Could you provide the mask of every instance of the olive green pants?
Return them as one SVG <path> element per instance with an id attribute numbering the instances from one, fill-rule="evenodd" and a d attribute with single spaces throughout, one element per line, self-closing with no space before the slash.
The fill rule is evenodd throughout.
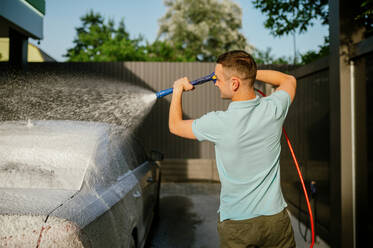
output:
<path id="1" fill-rule="evenodd" d="M 225 220 L 222 222 L 218 221 L 218 225 L 217 227 L 219 235 L 221 248 L 244 248 L 265 247 L 282 248 L 295 247 L 294 235 L 289 216 L 286 209 L 277 214 L 269 216 L 260 216 L 245 220 Z"/>

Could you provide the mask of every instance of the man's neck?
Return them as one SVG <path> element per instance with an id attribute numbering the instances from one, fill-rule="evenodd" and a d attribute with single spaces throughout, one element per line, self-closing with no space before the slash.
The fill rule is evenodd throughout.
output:
<path id="1" fill-rule="evenodd" d="M 256 98 L 256 95 L 254 89 L 249 89 L 251 90 L 243 91 L 239 91 L 234 94 L 231 100 L 234 101 L 243 101 L 252 100 Z"/>

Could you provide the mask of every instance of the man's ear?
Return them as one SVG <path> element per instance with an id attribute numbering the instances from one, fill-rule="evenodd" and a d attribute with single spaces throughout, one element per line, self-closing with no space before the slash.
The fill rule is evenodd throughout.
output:
<path id="1" fill-rule="evenodd" d="M 232 89 L 233 91 L 237 91 L 240 85 L 240 80 L 236 77 L 232 77 L 231 79 L 231 83 Z"/>

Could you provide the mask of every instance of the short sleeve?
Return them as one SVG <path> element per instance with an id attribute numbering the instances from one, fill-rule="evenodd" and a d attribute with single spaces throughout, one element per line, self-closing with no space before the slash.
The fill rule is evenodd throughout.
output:
<path id="1" fill-rule="evenodd" d="M 273 106 L 274 114 L 275 119 L 285 119 L 287 115 L 289 107 L 290 107 L 291 103 L 290 95 L 285 91 L 283 90 L 279 90 L 274 92 L 269 96 L 266 98 L 268 99 L 270 104 Z"/>
<path id="2" fill-rule="evenodd" d="M 203 141 L 206 140 L 211 142 L 216 143 L 221 135 L 221 126 L 222 128 L 221 120 L 219 117 L 219 113 L 217 112 L 210 112 L 197 119 L 195 119 L 192 124 L 192 130 L 194 134 L 199 141 Z"/>

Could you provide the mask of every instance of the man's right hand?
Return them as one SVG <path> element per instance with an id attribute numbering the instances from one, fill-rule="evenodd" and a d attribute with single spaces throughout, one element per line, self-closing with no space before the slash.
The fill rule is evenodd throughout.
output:
<path id="1" fill-rule="evenodd" d="M 173 90 L 174 92 L 181 91 L 189 91 L 194 89 L 194 87 L 190 82 L 186 76 L 175 81 L 173 86 Z"/>

